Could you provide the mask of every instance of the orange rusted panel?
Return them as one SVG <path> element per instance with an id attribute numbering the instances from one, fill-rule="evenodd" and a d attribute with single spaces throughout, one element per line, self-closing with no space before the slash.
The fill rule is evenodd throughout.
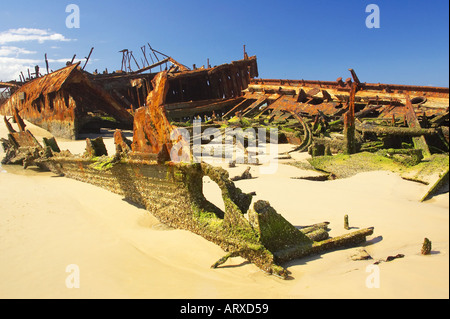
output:
<path id="1" fill-rule="evenodd" d="M 147 97 L 147 106 L 139 108 L 136 112 L 134 119 L 132 151 L 137 152 L 158 154 L 167 153 L 172 147 L 170 135 L 172 131 L 172 127 L 167 119 L 164 107 L 165 99 L 169 86 L 167 72 L 161 72 L 154 78 L 152 83 L 154 88 Z"/>
<path id="2" fill-rule="evenodd" d="M 91 82 L 82 71 L 78 69 L 78 63 L 61 69 L 49 74 L 26 83 L 16 90 L 7 101 L 0 105 L 0 114 L 13 116 L 15 107 L 22 118 L 49 131 L 56 136 L 71 139 L 76 139 L 83 128 L 93 121 L 95 115 L 112 117 L 118 122 L 131 127 L 132 117 L 123 106 L 102 89 Z"/>

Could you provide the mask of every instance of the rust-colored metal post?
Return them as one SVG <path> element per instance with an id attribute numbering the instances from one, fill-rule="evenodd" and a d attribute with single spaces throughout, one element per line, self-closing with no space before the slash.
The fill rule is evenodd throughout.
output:
<path id="1" fill-rule="evenodd" d="M 351 86 L 349 101 L 349 109 L 344 116 L 344 127 L 345 149 L 345 154 L 353 154 L 356 152 L 355 129 L 355 97 L 359 83 L 353 82 Z"/>

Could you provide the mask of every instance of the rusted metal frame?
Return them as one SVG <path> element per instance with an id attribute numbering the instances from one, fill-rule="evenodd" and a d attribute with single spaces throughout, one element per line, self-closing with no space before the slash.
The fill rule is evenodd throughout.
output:
<path id="1" fill-rule="evenodd" d="M 179 67 L 180 71 L 184 72 L 185 71 L 190 71 L 190 69 L 186 66 L 178 62 L 177 61 L 170 57 L 168 57 L 169 61 L 173 64 Z"/>
<path id="2" fill-rule="evenodd" d="M 358 84 L 358 85 L 361 84 L 361 83 L 357 75 L 356 76 L 356 72 L 352 69 L 349 69 L 350 72 L 352 76 L 354 82 Z"/>
<path id="3" fill-rule="evenodd" d="M 203 74 L 197 78 L 195 80 L 193 84 L 195 95 L 193 100 L 206 100 L 212 98 L 209 94 L 209 89 L 207 83 L 207 78 L 206 80 L 207 73 L 206 73 L 204 74 Z"/>
<path id="4" fill-rule="evenodd" d="M 248 87 L 244 86 L 244 84 L 243 79 L 241 75 L 240 68 L 237 66 L 236 65 L 233 69 L 233 73 L 236 79 L 236 97 L 242 95 L 242 90 L 246 89 Z"/>
<path id="5" fill-rule="evenodd" d="M 182 78 L 178 78 L 178 80 L 174 80 L 170 81 L 169 87 L 169 91 L 171 91 L 172 97 L 172 101 L 186 101 L 187 99 L 186 95 L 184 94 L 184 90 L 187 86 L 184 79 Z"/>
<path id="6" fill-rule="evenodd" d="M 208 73 L 209 82 L 210 82 L 211 97 L 214 98 L 219 98 L 220 95 L 218 81 L 217 77 Z"/>
<path id="7" fill-rule="evenodd" d="M 421 127 L 420 123 L 415 112 L 409 97 L 407 94 L 406 99 L 406 103 L 405 107 L 406 109 L 405 118 L 407 122 L 409 127 L 415 129 L 420 129 Z M 424 136 L 420 136 L 418 137 L 414 137 L 412 138 L 415 148 L 422 150 L 423 154 L 423 156 L 430 156 L 431 154 L 425 138 Z"/>
<path id="8" fill-rule="evenodd" d="M 195 103 L 192 103 L 193 107 L 188 107 L 174 108 L 174 106 L 169 105 L 165 105 L 166 112 L 170 118 L 175 118 L 190 117 L 204 113 L 208 112 L 219 111 L 231 106 L 243 99 L 241 96 L 237 98 L 233 98 L 225 100 L 221 99 L 221 100 L 206 104 L 195 106 L 194 107 Z"/>
<path id="9" fill-rule="evenodd" d="M 74 62 L 76 55 L 77 54 L 74 54 L 72 60 L 71 59 L 70 64 L 71 66 Z"/>
<path id="10" fill-rule="evenodd" d="M 284 102 L 286 101 L 284 96 L 282 96 L 276 100 L 269 106 L 272 110 L 272 113 L 269 115 L 268 120 L 271 121 L 273 117 L 275 117 L 279 111 L 284 109 L 285 107 L 285 106 Z"/>
<path id="11" fill-rule="evenodd" d="M 122 58 L 121 71 L 122 71 L 126 72 L 127 70 L 126 62 L 127 58 L 127 54 L 125 54 L 129 51 L 126 49 L 124 49 L 118 52 L 122 53 Z"/>
<path id="12" fill-rule="evenodd" d="M 267 98 L 264 96 L 262 97 L 253 103 L 248 107 L 244 110 L 242 116 L 246 116 L 248 114 L 256 108 L 260 106 L 265 102 L 267 101 Z"/>
<path id="13" fill-rule="evenodd" d="M 218 71 L 218 74 L 221 80 L 221 84 L 220 87 L 224 89 L 223 90 L 224 98 L 230 98 L 232 95 L 232 89 L 231 89 L 228 77 L 228 74 L 224 71 Z"/>
<path id="14" fill-rule="evenodd" d="M 120 103 L 104 90 L 99 86 L 92 82 L 88 80 L 82 82 L 89 88 L 90 88 L 95 95 L 103 100 L 111 106 L 109 113 L 115 117 L 118 120 L 125 122 L 132 122 L 132 115 L 126 111 L 126 110 Z"/>
<path id="15" fill-rule="evenodd" d="M 237 80 L 238 88 L 239 95 L 241 94 L 240 92 L 244 89 L 248 87 L 248 84 L 245 73 L 246 71 L 247 63 L 239 63 L 239 61 L 233 61 L 232 64 L 232 68 L 233 74 L 235 74 L 239 79 L 240 80 L 235 79 Z M 246 62 L 245 58 L 243 62 Z"/>
<path id="16" fill-rule="evenodd" d="M 19 87 L 22 85 L 14 81 L 10 81 L 12 82 L 0 82 L 0 88 L 14 88 Z"/>
<path id="17" fill-rule="evenodd" d="M 238 70 L 239 72 L 242 85 L 241 84 L 241 89 L 246 88 L 248 87 L 247 74 L 247 70 L 243 69 L 244 68 L 239 68 Z"/>
<path id="18" fill-rule="evenodd" d="M 201 91 L 200 84 L 201 86 L 202 82 L 199 78 L 200 77 L 195 77 L 188 81 L 187 80 L 188 88 L 188 99 L 191 100 L 201 100 Z"/>
<path id="19" fill-rule="evenodd" d="M 387 91 L 385 90 L 392 91 L 386 93 L 398 93 L 413 92 L 418 95 L 422 95 L 425 93 L 429 96 L 444 97 L 449 94 L 449 88 L 441 87 L 407 85 L 389 84 L 375 83 L 359 83 L 359 90 L 366 91 Z M 277 86 L 288 82 L 290 86 L 298 87 L 305 86 L 313 86 L 325 89 L 331 89 L 348 90 L 341 78 L 338 78 L 337 81 L 300 80 L 272 79 L 260 79 L 252 78 L 249 84 L 264 85 L 270 85 Z"/>
<path id="20" fill-rule="evenodd" d="M 213 98 L 212 92 L 209 79 L 209 75 L 206 73 L 201 79 L 202 82 L 201 89 L 204 95 L 204 98 L 202 99 L 209 99 Z"/>
<path id="21" fill-rule="evenodd" d="M 138 69 L 142 69 L 141 68 L 138 63 L 134 56 L 132 51 L 130 51 L 130 55 L 133 59 Z"/>
<path id="22" fill-rule="evenodd" d="M 211 76 L 208 74 L 206 74 L 205 79 L 208 90 L 208 96 L 211 98 L 215 97 L 214 91 L 212 85 Z"/>
<path id="23" fill-rule="evenodd" d="M 167 58 L 158 62 L 143 68 L 136 71 L 131 72 L 128 74 L 138 74 L 152 69 L 165 63 L 170 61 L 169 58 Z"/>
<path id="24" fill-rule="evenodd" d="M 213 87 L 215 87 L 216 96 L 214 97 L 219 98 L 223 98 L 224 94 L 224 87 L 222 84 L 222 77 L 217 74 L 213 74 L 215 75 L 212 75 L 213 85 Z"/>
<path id="25" fill-rule="evenodd" d="M 232 73 L 230 68 L 226 68 L 223 72 L 225 75 L 225 80 L 227 84 L 228 90 L 229 88 L 229 93 L 228 97 L 232 97 L 235 96 L 236 86 L 235 80 Z"/>
<path id="26" fill-rule="evenodd" d="M 248 99 L 244 99 L 243 101 L 239 103 L 223 115 L 223 118 L 225 118 L 234 112 L 236 112 L 241 106 L 245 104 Z"/>
<path id="27" fill-rule="evenodd" d="M 181 78 L 178 80 L 179 88 L 179 93 L 181 97 L 181 101 L 184 101 L 184 97 L 183 82 Z"/>
<path id="28" fill-rule="evenodd" d="M 238 78 L 238 69 L 236 66 L 232 65 L 230 69 L 232 84 L 233 82 L 233 97 L 236 97 L 241 95 L 241 93 L 242 89 L 241 84 Z"/>
<path id="29" fill-rule="evenodd" d="M 269 87 L 270 88 L 260 87 L 255 87 L 249 86 L 248 89 L 248 91 L 252 93 L 256 92 L 260 92 L 266 94 L 271 94 L 290 95 L 297 95 L 296 90 L 294 89 L 287 89 L 280 87 L 277 89 Z M 300 92 L 304 92 L 301 88 Z"/>
<path id="30" fill-rule="evenodd" d="M 140 48 L 143 54 L 145 60 L 147 64 L 147 66 L 150 65 L 150 64 L 147 59 L 146 54 L 146 47 L 145 45 Z"/>
<path id="31" fill-rule="evenodd" d="M 159 60 L 159 59 L 157 55 L 155 54 L 157 53 L 167 58 L 169 58 L 169 56 L 167 56 L 167 55 L 160 52 L 152 48 L 150 44 L 148 43 L 147 43 L 150 49 L 154 55 L 158 62 Z M 162 69 L 161 65 L 159 65 L 160 67 L 160 71 L 162 71 Z"/>
<path id="32" fill-rule="evenodd" d="M 259 113 L 252 117 L 254 118 L 258 118 L 265 112 L 272 107 L 273 103 L 275 103 L 279 98 L 280 100 L 281 96 L 279 96 L 271 103 L 268 102 L 270 101 L 268 98 L 267 103 L 267 104 L 264 108 L 259 111 Z"/>
<path id="33" fill-rule="evenodd" d="M 304 151 L 311 145 L 312 141 L 312 133 L 311 129 L 307 123 L 303 120 L 303 118 L 293 111 L 289 111 L 294 118 L 301 124 L 304 132 L 304 136 L 302 140 L 300 145 L 294 149 L 288 152 L 289 153 L 299 151 L 297 152 L 302 152 Z"/>
<path id="34" fill-rule="evenodd" d="M 170 103 L 166 102 L 164 105 L 165 110 L 168 112 L 178 109 L 186 109 L 195 108 L 199 107 L 213 104 L 218 103 L 225 101 L 229 101 L 231 100 L 217 99 L 208 99 L 210 100 L 189 101 Z"/>

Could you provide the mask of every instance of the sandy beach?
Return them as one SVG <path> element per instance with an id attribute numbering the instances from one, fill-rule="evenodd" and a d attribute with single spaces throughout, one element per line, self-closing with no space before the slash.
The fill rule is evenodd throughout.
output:
<path id="1" fill-rule="evenodd" d="M 122 197 L 91 185 L 31 168 L 0 166 L 0 298 L 263 298 L 303 299 L 309 298 L 449 298 L 449 193 L 440 194 L 425 202 L 419 202 L 430 186 L 402 179 L 398 174 L 384 171 L 365 172 L 346 179 L 321 182 L 294 178 L 316 174 L 287 164 L 281 159 L 276 174 L 260 174 L 258 166 L 252 166 L 253 179 L 237 181 L 236 185 L 246 192 L 256 192 L 255 200 L 261 199 L 268 200 L 274 208 L 296 227 L 326 221 L 330 222 L 330 236 L 342 235 L 355 229 L 374 226 L 375 231 L 361 247 L 338 250 L 290 262 L 287 266 L 292 278 L 284 280 L 265 274 L 255 266 L 240 258 L 231 258 L 221 268 L 211 269 L 211 265 L 225 254 L 219 247 L 188 231 L 171 229 L 163 225 L 147 211 L 126 201 Z M 61 149 L 68 149 L 74 154 L 84 152 L 85 142 L 57 139 Z M 80 282 L 79 288 L 67 288 L 66 281 L 70 273 L 65 270 L 70 265 L 78 265 Z M 216 185 L 205 179 L 205 197 L 221 206 L 221 198 Z M 370 285 L 375 262 L 399 254 L 405 257 L 377 264 L 379 287 Z M 432 254 L 425 257 L 419 253 L 425 236 L 432 241 Z M 28 123 L 27 127 L 39 141 L 50 133 Z M 351 259 L 363 247 L 373 259 L 356 261 Z M 248 165 L 239 164 L 234 168 L 227 168 L 232 176 L 241 174 Z M 104 139 L 110 155 L 114 152 L 112 136 L 108 134 Z M 350 230 L 345 230 L 343 226 L 344 214 L 349 216 Z M 0 125 L 0 137 L 6 138 L 7 131 L 3 121 Z M 298 159 L 306 158 L 309 154 L 295 154 Z M 280 145 L 280 150 L 289 149 L 291 145 Z M 0 159 L 5 155 L 0 148 Z"/>

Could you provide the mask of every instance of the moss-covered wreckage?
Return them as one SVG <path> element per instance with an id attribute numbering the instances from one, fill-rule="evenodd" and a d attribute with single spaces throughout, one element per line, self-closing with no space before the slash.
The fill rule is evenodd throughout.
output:
<path id="1" fill-rule="evenodd" d="M 76 66 L 71 66 L 29 83 L 36 91 L 32 97 L 24 83 L 0 108 L 1 113 L 14 117 L 20 131 L 15 131 L 6 115 L 4 119 L 9 131 L 8 139 L 1 140 L 6 155 L 2 162 L 8 164 L 35 165 L 61 175 L 105 188 L 145 207 L 163 223 L 173 227 L 191 231 L 218 245 L 226 252 L 225 256 L 211 266 L 218 267 L 231 257 L 241 256 L 268 273 L 285 278 L 289 275 L 283 264 L 290 260 L 343 247 L 362 244 L 373 232 L 372 226 L 332 238 L 328 236 L 327 222 L 298 228 L 291 224 L 266 201 L 257 201 L 252 205 L 253 194 L 243 193 L 230 178 L 226 170 L 203 163 L 176 163 L 171 161 L 170 153 L 174 144 L 172 133 L 175 123 L 191 123 L 194 118 L 204 117 L 211 125 L 232 125 L 236 123 L 267 126 L 276 124 L 290 141 L 299 146 L 297 150 L 303 151 L 321 139 L 315 132 L 324 132 L 332 118 L 336 122 L 331 125 L 343 124 L 347 135 L 342 142 L 346 154 L 355 152 L 355 131 L 369 127 L 377 132 L 368 133 L 373 139 L 383 127 L 358 122 L 359 115 L 377 112 L 386 121 L 396 122 L 395 111 L 406 116 L 404 121 L 417 124 L 417 117 L 410 100 L 403 106 L 398 97 L 407 91 L 412 92 L 410 87 L 383 87 L 360 83 L 352 70 L 355 81 L 339 79 L 335 82 L 255 80 L 258 75 L 255 57 L 246 56 L 243 60 L 220 66 L 190 70 L 170 58 L 166 60 L 174 65 L 168 70 L 144 75 L 137 72 L 97 75 L 86 75 Z M 108 156 L 102 139 L 87 139 L 86 153 L 77 155 L 59 149 L 55 139 L 45 139 L 41 145 L 25 127 L 22 117 L 38 125 L 47 119 L 49 123 L 56 123 L 50 114 L 59 114 L 58 122 L 75 123 L 90 111 L 77 113 L 85 104 L 79 104 L 65 117 L 56 109 L 68 106 L 53 103 L 51 110 L 51 97 L 61 96 L 61 101 L 86 101 L 75 89 L 82 85 L 102 101 L 104 115 L 114 115 L 119 123 L 133 119 L 133 141 L 128 140 L 119 128 L 114 135 L 116 154 Z M 207 176 L 219 186 L 224 204 L 224 211 L 206 199 L 203 193 L 203 176 Z M 440 103 L 438 108 L 423 107 L 423 111 L 436 117 L 434 123 L 448 125 L 448 107 L 443 113 Z M 407 133 L 417 139 L 417 147 L 424 149 L 427 145 L 421 139 L 426 132 L 420 127 L 409 125 Z M 418 94 L 429 94 L 429 100 L 448 98 L 448 90 L 422 88 Z M 53 124 L 43 126 L 54 133 L 64 131 L 63 137 L 76 137 L 78 131 L 63 129 L 51 129 Z M 355 97 L 356 93 L 365 90 L 370 93 L 359 99 Z M 40 123 L 32 116 L 40 105 Z M 377 90 L 382 90 L 384 95 L 376 95 Z M 445 134 L 443 128 L 433 129 Z M 445 137 L 439 141 L 445 144 Z"/>

